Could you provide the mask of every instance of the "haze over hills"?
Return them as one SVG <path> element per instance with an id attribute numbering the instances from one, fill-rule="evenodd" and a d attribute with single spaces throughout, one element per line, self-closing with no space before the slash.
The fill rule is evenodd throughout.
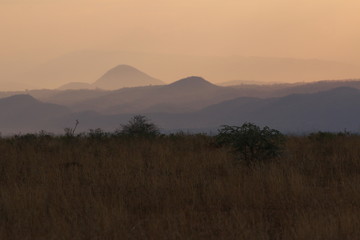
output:
<path id="1" fill-rule="evenodd" d="M 287 132 L 293 132 L 298 133 L 321 130 L 336 131 L 346 130 L 356 131 L 360 130 L 360 89 L 360 80 L 334 81 L 325 81 L 310 83 L 284 84 L 274 85 L 245 85 L 230 87 L 223 87 L 215 85 L 201 77 L 192 76 L 164 85 L 123 88 L 111 91 L 98 89 L 76 90 L 38 90 L 11 92 L 0 92 L 0 133 L 36 131 L 43 129 L 62 133 L 63 127 L 71 127 L 76 119 L 80 120 L 79 130 L 86 131 L 90 128 L 103 128 L 107 130 L 113 130 L 135 114 L 143 114 L 149 117 L 165 130 L 184 129 L 190 129 L 200 131 L 215 131 L 219 126 L 224 124 L 239 125 L 246 121 L 253 122 L 260 125 L 266 125 Z"/>
<path id="2" fill-rule="evenodd" d="M 236 92 L 235 97 L 258 97 L 262 98 L 271 97 L 280 97 L 295 93 L 314 93 L 319 91 L 323 91 L 339 87 L 347 87 L 360 88 L 360 79 L 321 81 L 307 83 L 307 82 L 288 83 L 268 84 L 244 84 L 225 87 L 218 86 L 211 83 L 202 78 L 196 77 L 189 77 L 184 79 L 190 80 L 186 85 L 186 81 L 176 81 L 170 84 L 161 86 L 136 87 L 120 89 L 115 91 L 98 89 L 66 89 L 45 89 L 21 91 L 0 91 L 0 98 L 6 97 L 18 94 L 29 94 L 43 101 L 53 102 L 52 103 L 69 105 L 79 103 L 83 101 L 91 100 L 97 97 L 108 95 L 119 95 L 118 99 L 118 103 L 125 102 L 131 102 L 137 99 L 147 98 L 150 93 L 159 87 L 163 89 L 157 94 L 167 94 L 166 98 L 180 96 L 186 97 L 186 93 L 195 95 L 199 90 L 199 98 L 207 96 L 201 96 L 201 93 L 227 89 Z M 87 85 L 82 83 L 73 83 L 78 86 Z M 193 81 L 191 80 L 202 79 L 204 81 Z M 176 90 L 180 90 L 180 94 L 176 94 Z M 183 92 L 181 85 L 185 85 Z M 111 104 L 103 103 L 110 106 Z M 156 91 L 152 94 L 156 95 Z"/>
<path id="3" fill-rule="evenodd" d="M 152 77 L 145 73 L 131 66 L 127 65 L 117 65 L 117 66 L 109 70 L 104 74 L 96 81 L 94 83 L 76 82 L 71 82 L 61 86 L 57 89 L 62 90 L 68 90 L 91 89 L 95 89 L 97 88 L 107 90 L 114 90 L 127 87 L 133 87 L 155 85 L 161 85 L 165 84 L 161 81 Z"/>
<path id="4" fill-rule="evenodd" d="M 353 88 L 360 89 L 360 79 L 349 79 L 351 80 L 331 81 L 320 81 L 303 84 L 299 83 L 291 85 L 287 87 L 282 88 L 275 91 L 273 92 L 277 96 L 285 96 L 289 94 L 300 93 L 317 93 L 315 92 L 330 90 L 335 88 L 344 87 L 348 87 Z"/>
<path id="5" fill-rule="evenodd" d="M 175 82 L 169 85 L 146 87 L 128 88 L 110 92 L 109 94 L 83 101 L 69 107 L 75 110 L 95 110 L 100 112 L 109 114 L 128 113 L 165 112 L 187 112 L 201 109 L 202 107 L 239 96 L 239 91 L 231 88 L 219 87 L 199 77 L 189 77 Z"/>
<path id="6" fill-rule="evenodd" d="M 327 91 L 310 94 L 295 94 L 284 97 L 263 99 L 257 98 L 238 98 L 210 106 L 198 111 L 190 113 L 150 113 L 146 115 L 165 129 L 169 129 L 188 130 L 198 132 L 202 131 L 216 133 L 220 126 L 225 124 L 238 126 L 245 122 L 252 122 L 262 126 L 266 125 L 286 133 L 302 134 L 317 131 L 332 131 L 336 132 L 345 130 L 353 132 L 360 132 L 360 104 L 353 104 L 360 102 L 360 90 L 352 88 L 338 88 Z M 115 115 L 119 119 L 129 117 L 129 115 Z"/>
<path id="7" fill-rule="evenodd" d="M 237 85 L 233 85 L 227 86 L 243 91 L 245 94 L 242 96 L 261 97 L 263 98 L 268 97 L 280 97 L 296 93 L 314 93 L 328 90 L 340 87 L 348 87 L 360 89 L 360 79 L 349 79 L 345 80 L 329 80 L 310 82 L 283 83 L 268 84 L 264 83 L 254 84 L 248 83 L 244 83 Z"/>
<path id="8" fill-rule="evenodd" d="M 263 99 L 255 98 L 238 98 L 211 106 L 204 109 L 197 113 L 202 121 L 202 124 L 215 126 L 220 123 L 234 125 L 238 125 L 239 122 L 249 121 L 262 125 L 267 125 L 285 132 L 292 132 L 329 131 L 342 131 L 345 129 L 358 132 L 360 128 L 360 90 L 346 87 L 341 87 L 326 91 L 309 94 L 294 94 L 283 97 Z"/>
<path id="9" fill-rule="evenodd" d="M 360 102 L 360 90 L 352 88 L 338 88 L 327 91 L 310 94 L 295 94 L 284 97 L 263 99 L 257 98 L 238 98 L 213 105 L 198 111 L 185 113 L 171 113 L 165 112 L 161 113 L 155 112 L 146 114 L 149 118 L 160 126 L 164 131 L 171 130 L 188 130 L 197 132 L 202 131 L 215 133 L 220 126 L 226 124 L 238 126 L 245 122 L 252 122 L 263 126 L 266 125 L 277 129 L 287 133 L 295 133 L 299 134 L 316 131 L 341 131 L 346 130 L 356 132 L 360 131 L 360 104 L 355 104 Z M 133 114 L 122 114 L 108 115 L 91 112 L 85 113 L 77 113 L 72 116 L 72 119 L 84 119 L 88 125 L 83 127 L 100 127 L 105 129 L 112 130 L 119 127 L 119 122 L 125 123 Z"/>
<path id="10" fill-rule="evenodd" d="M 237 97 L 224 101 L 219 100 L 215 103 L 194 111 L 179 111 L 170 111 L 162 106 L 148 107 L 145 115 L 149 117 L 165 131 L 178 129 L 196 131 L 211 131 L 215 133 L 217 128 L 222 124 L 239 125 L 247 121 L 262 125 L 267 125 L 285 132 L 300 133 L 315 131 L 341 131 L 345 129 L 356 132 L 360 131 L 360 89 L 341 87 L 325 91 L 308 94 L 292 94 L 284 97 L 268 98 L 244 97 Z M 205 87 L 211 90 L 224 91 L 223 94 L 228 96 L 228 89 L 215 86 L 198 77 L 181 80 L 171 85 L 136 88 L 126 88 L 118 91 L 114 91 L 110 94 L 94 98 L 92 103 L 101 102 L 100 100 L 107 102 L 110 95 L 115 99 L 119 99 L 119 93 L 125 93 L 125 96 L 133 96 L 136 91 L 141 92 L 128 103 L 128 111 L 119 112 L 105 111 L 97 112 L 91 109 L 87 110 L 71 111 L 67 108 L 57 105 L 40 102 L 29 95 L 18 95 L 6 98 L 0 99 L 0 112 L 2 113 L 0 121 L 1 132 L 10 133 L 45 130 L 61 133 L 64 127 L 71 127 L 77 118 L 80 122 L 79 130 L 86 131 L 90 128 L 101 128 L 111 131 L 117 128 L 137 112 L 136 108 L 139 98 L 146 92 L 149 100 L 159 92 L 169 90 L 164 87 L 171 88 L 181 86 L 185 92 L 194 85 L 198 85 L 200 90 Z M 191 102 L 178 102 L 174 101 L 169 106 L 176 103 L 181 106 L 191 105 Z M 130 106 L 135 106 L 131 113 Z M 63 91 L 67 94 L 72 91 Z M 203 96 L 199 91 L 198 96 Z M 214 97 L 209 97 L 208 102 Z"/>
<path id="11" fill-rule="evenodd" d="M 73 90 L 55 91 L 49 91 L 53 93 L 51 94 L 45 94 L 42 92 L 30 92 L 34 97 L 38 98 L 43 101 L 56 104 L 63 105 L 70 107 L 77 104 L 90 99 L 96 98 L 107 95 L 113 91 L 108 91 L 100 89 L 82 89 L 76 90 L 77 89 Z"/>
<path id="12" fill-rule="evenodd" d="M 2 80 L 4 81 L 0 81 L 0 90 L 3 91 L 23 91 L 27 89 L 35 89 L 39 87 L 33 84 L 30 84 L 26 82 L 22 81 L 16 82 L 18 81 L 12 81 Z"/>
<path id="13" fill-rule="evenodd" d="M 332 61 L 311 59 L 299 59 L 283 58 L 232 56 L 221 57 L 217 56 L 193 56 L 170 54 L 159 54 L 117 51 L 110 52 L 100 51 L 80 51 L 67 54 L 56 58 L 50 59 L 46 62 L 32 67 L 30 70 L 16 65 L 16 62 L 12 63 L 15 66 L 9 67 L 0 72 L 4 77 L 0 77 L 0 81 L 24 82 L 28 82 L 43 88 L 52 88 L 63 85 L 69 82 L 95 82 L 96 78 L 108 70 L 109 66 L 115 66 L 120 63 L 126 63 L 132 66 L 136 66 L 145 71 L 155 75 L 168 83 L 172 82 L 185 76 L 200 75 L 214 83 L 218 83 L 230 81 L 236 79 L 242 79 L 248 82 L 265 82 L 269 83 L 278 82 L 304 82 L 317 81 L 327 79 L 339 79 L 360 78 L 360 70 L 359 66 L 345 63 Z M 11 69 L 12 73 L 5 73 Z M 21 86 L 21 90 L 26 89 Z"/>
<path id="14" fill-rule="evenodd" d="M 65 84 L 57 88 L 59 90 L 72 90 L 89 89 L 93 89 L 96 87 L 92 85 L 92 84 L 84 82 L 72 82 Z"/>

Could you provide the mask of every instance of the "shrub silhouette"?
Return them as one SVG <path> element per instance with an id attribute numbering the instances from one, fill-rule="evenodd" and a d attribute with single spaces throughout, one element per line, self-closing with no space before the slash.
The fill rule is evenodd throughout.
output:
<path id="1" fill-rule="evenodd" d="M 285 140 L 283 135 L 278 131 L 274 129 L 271 129 L 267 126 L 262 129 L 258 126 L 254 124 L 250 123 L 245 123 L 241 126 L 231 126 L 225 125 L 220 129 L 216 139 L 217 144 L 221 146 L 228 146 L 232 148 L 237 155 L 238 159 L 245 161 L 249 165 L 261 161 L 265 161 L 273 158 L 277 156 L 281 153 L 282 146 Z"/>
<path id="2" fill-rule="evenodd" d="M 309 139 L 314 141 L 321 142 L 325 142 L 337 139 L 339 137 L 344 137 L 351 136 L 351 133 L 345 130 L 342 132 L 335 133 L 331 132 L 326 132 L 320 131 L 312 133 L 308 136 Z"/>
<path id="3" fill-rule="evenodd" d="M 108 136 L 109 136 L 109 134 L 101 129 L 102 128 L 98 128 L 94 129 L 89 129 L 89 132 L 87 134 L 88 137 L 92 139 L 100 140 Z"/>
<path id="4" fill-rule="evenodd" d="M 159 128 L 146 117 L 142 115 L 136 115 L 131 118 L 127 124 L 123 125 L 122 124 L 120 129 L 115 132 L 120 135 L 121 135 L 137 137 L 152 137 L 160 135 L 160 131 Z"/>
<path id="5" fill-rule="evenodd" d="M 70 138 L 75 136 L 75 132 L 77 127 L 79 123 L 78 119 L 77 121 L 76 119 L 74 128 L 65 128 L 64 130 L 65 134 L 65 138 L 66 137 Z"/>

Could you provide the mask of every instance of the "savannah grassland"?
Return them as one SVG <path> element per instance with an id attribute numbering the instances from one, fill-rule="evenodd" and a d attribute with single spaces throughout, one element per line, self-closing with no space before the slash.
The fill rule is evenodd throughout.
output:
<path id="1" fill-rule="evenodd" d="M 107 137 L 72 137 L 30 136 L 0 138 L 0 239 L 202 239 L 360 239 L 360 136 L 342 136 L 326 139 L 311 139 L 307 137 L 287 137 L 283 155 L 275 160 L 250 167 L 237 161 L 229 149 L 216 147 L 212 137 L 200 135 L 179 135 L 150 139 Z"/>

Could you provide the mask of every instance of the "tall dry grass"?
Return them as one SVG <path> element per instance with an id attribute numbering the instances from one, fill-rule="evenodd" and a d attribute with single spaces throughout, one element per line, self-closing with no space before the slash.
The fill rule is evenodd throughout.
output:
<path id="1" fill-rule="evenodd" d="M 233 156 L 227 149 L 213 147 L 212 138 L 204 136 L 183 136 L 161 137 L 155 140 L 108 137 L 100 139 L 53 137 L 23 137 L 0 139 L 0 239 L 213 239 L 360 239 L 360 137 L 350 136 L 321 140 L 316 140 L 305 137 L 288 137 L 283 157 L 251 168 L 235 161 Z"/>

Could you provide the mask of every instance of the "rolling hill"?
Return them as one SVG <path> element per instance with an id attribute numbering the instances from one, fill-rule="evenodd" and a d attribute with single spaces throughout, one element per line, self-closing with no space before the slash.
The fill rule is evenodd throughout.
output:
<path id="1" fill-rule="evenodd" d="M 7 97 L 0 100 L 0 132 L 5 133 L 15 133 L 33 131 L 48 130 L 61 129 L 65 126 L 57 126 L 52 124 L 59 118 L 65 116 L 71 113 L 71 112 L 68 108 L 58 105 L 46 103 L 41 102 L 29 95 L 14 95 L 16 96 Z"/>

